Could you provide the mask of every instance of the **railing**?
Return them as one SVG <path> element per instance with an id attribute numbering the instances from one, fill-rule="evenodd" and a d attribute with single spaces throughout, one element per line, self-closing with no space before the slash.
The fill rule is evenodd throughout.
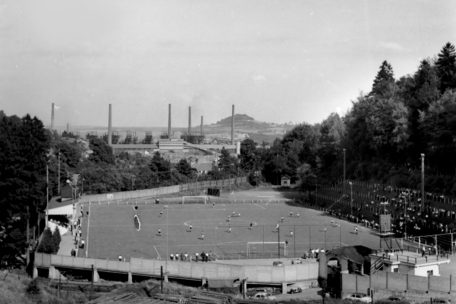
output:
<path id="1" fill-rule="evenodd" d="M 448 260 L 450 256 L 446 255 L 425 255 L 421 257 L 417 257 L 411 256 L 404 254 L 390 254 L 386 253 L 381 256 L 379 256 L 380 259 L 387 260 L 392 262 L 396 261 L 397 262 L 403 262 L 415 264 L 422 264 L 431 262 L 444 261 Z M 378 257 L 378 252 L 377 255 Z"/>
<path id="2" fill-rule="evenodd" d="M 41 268 L 60 267 L 65 268 L 104 271 L 120 273 L 132 273 L 144 275 L 156 276 L 160 275 L 161 267 L 163 267 L 170 277 L 178 277 L 192 279 L 199 279 L 204 278 L 216 280 L 219 279 L 235 279 L 248 277 L 251 282 L 278 283 L 289 281 L 314 280 L 318 278 L 318 262 L 311 262 L 291 265 L 291 263 L 282 267 L 275 267 L 272 265 L 235 265 L 209 262 L 207 263 L 179 261 L 150 260 L 133 258 L 127 262 L 123 262 L 111 260 L 84 258 L 36 253 L 35 256 L 35 266 Z"/>

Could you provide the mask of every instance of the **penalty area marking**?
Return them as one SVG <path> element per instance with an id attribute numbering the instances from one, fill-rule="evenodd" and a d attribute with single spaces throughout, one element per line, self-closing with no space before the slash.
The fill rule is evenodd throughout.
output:
<path id="1" fill-rule="evenodd" d="M 255 203 L 253 204 L 263 209 L 265 209 L 267 208 L 257 203 Z"/>
<path id="2" fill-rule="evenodd" d="M 157 254 L 157 258 L 160 259 L 161 259 L 160 253 L 159 252 L 157 248 L 155 247 L 157 246 L 153 246 Z"/>

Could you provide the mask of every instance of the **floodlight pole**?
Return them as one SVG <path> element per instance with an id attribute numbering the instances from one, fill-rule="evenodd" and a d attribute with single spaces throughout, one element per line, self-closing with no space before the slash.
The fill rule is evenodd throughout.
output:
<path id="1" fill-rule="evenodd" d="M 59 197 L 61 195 L 61 191 L 60 176 L 60 150 L 58 153 L 58 193 Z"/>
<path id="2" fill-rule="evenodd" d="M 352 212 L 353 196 L 352 185 L 353 185 L 352 181 L 349 181 L 350 189 L 350 214 L 352 217 Z"/>
<path id="3" fill-rule="evenodd" d="M 46 166 L 46 202 L 45 219 L 45 230 L 48 226 L 48 214 L 49 196 L 49 166 L 47 161 Z"/>
<path id="4" fill-rule="evenodd" d="M 425 154 L 423 153 L 421 153 L 421 196 L 422 194 L 421 203 L 421 213 L 423 210 L 425 201 L 424 184 L 424 164 Z"/>
<path id="5" fill-rule="evenodd" d="M 327 247 L 326 242 L 326 235 L 327 229 L 325 226 L 323 232 L 324 230 L 324 246 L 325 252 L 327 248 L 325 247 Z"/>
<path id="6" fill-rule="evenodd" d="M 294 225 L 293 228 L 293 234 L 294 250 L 294 255 L 292 256 L 296 257 L 296 243 L 295 236 L 296 238 L 295 226 L 297 225 Z"/>
<path id="7" fill-rule="evenodd" d="M 339 231 L 340 229 L 339 233 L 340 231 L 339 235 L 339 239 L 340 247 L 342 247 L 342 234 L 341 225 L 339 222 Z"/>
<path id="8" fill-rule="evenodd" d="M 278 257 L 280 260 L 280 225 L 277 230 L 278 234 Z"/>
<path id="9" fill-rule="evenodd" d="M 407 238 L 407 199 L 405 195 L 404 198 L 404 238 Z"/>
<path id="10" fill-rule="evenodd" d="M 346 175 L 346 150 L 347 149 L 343 148 L 343 195 L 345 195 L 345 191 Z"/>

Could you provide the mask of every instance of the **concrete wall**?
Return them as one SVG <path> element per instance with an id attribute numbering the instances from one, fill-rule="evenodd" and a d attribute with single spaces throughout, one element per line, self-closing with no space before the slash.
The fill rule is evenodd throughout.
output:
<path id="1" fill-rule="evenodd" d="M 407 274 L 386 272 L 381 271 L 369 276 L 362 276 L 354 274 L 342 274 L 342 293 L 343 295 L 354 292 L 367 292 L 368 288 L 375 290 L 386 290 L 398 292 L 412 291 L 423 292 L 440 292 L 445 293 L 452 292 L 456 292 L 456 283 L 454 278 L 450 277 L 432 276 L 426 277 Z"/>
<path id="2" fill-rule="evenodd" d="M 440 275 L 439 270 L 439 265 L 437 264 L 433 264 L 435 265 L 423 265 L 417 266 L 414 270 L 414 274 L 420 276 L 428 276 L 427 272 L 429 271 L 433 271 L 433 276 L 438 276 Z"/>
<path id="3" fill-rule="evenodd" d="M 269 283 L 295 282 L 299 281 L 316 280 L 318 276 L 318 262 L 312 262 L 301 264 L 289 265 L 282 267 L 250 265 L 232 265 L 228 264 L 172 261 L 150 260 L 133 258 L 128 262 L 121 262 L 117 261 L 64 256 L 35 253 L 35 267 L 45 268 L 56 267 L 91 270 L 93 266 L 98 271 L 105 271 L 145 275 L 156 276 L 160 276 L 160 268 L 162 267 L 169 277 L 178 277 L 192 279 L 231 279 L 231 280 L 248 278 L 248 282 Z"/>

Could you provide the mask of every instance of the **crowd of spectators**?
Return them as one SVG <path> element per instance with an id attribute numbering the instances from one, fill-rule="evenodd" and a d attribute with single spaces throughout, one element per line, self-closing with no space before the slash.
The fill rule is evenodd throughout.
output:
<path id="1" fill-rule="evenodd" d="M 213 261 L 217 259 L 216 255 L 212 251 L 206 252 L 203 251 L 200 253 L 197 252 L 193 254 L 186 253 L 188 252 L 182 253 L 174 253 L 176 254 L 171 253 L 169 257 L 170 260 L 177 261 L 187 261 L 202 262 L 206 262 Z"/>

